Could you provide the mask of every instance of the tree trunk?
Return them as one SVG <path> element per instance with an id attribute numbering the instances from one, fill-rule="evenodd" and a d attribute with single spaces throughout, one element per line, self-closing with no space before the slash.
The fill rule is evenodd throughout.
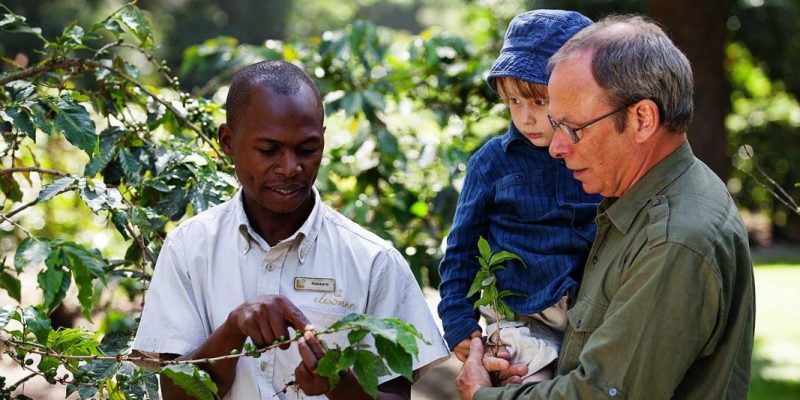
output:
<path id="1" fill-rule="evenodd" d="M 686 54 L 692 65 L 694 76 L 694 116 L 688 132 L 689 141 L 696 156 L 702 160 L 725 181 L 728 177 L 731 169 L 731 162 L 727 150 L 727 133 L 725 129 L 724 122 L 730 108 L 730 94 L 727 80 L 723 68 L 726 31 L 726 21 L 728 16 L 729 0 L 712 1 L 706 0 L 651 0 L 651 17 L 661 23 L 676 45 Z"/>

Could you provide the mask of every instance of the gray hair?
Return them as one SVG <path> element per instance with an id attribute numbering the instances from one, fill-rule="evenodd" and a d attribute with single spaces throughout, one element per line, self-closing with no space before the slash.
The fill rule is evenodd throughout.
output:
<path id="1" fill-rule="evenodd" d="M 588 51 L 592 53 L 592 71 L 595 81 L 605 90 L 609 103 L 613 108 L 622 107 L 648 98 L 657 104 L 662 124 L 671 132 L 682 133 L 687 131 L 693 112 L 693 80 L 691 66 L 684 53 L 678 49 L 661 28 L 655 23 L 640 16 L 608 16 L 579 32 L 561 47 L 549 60 L 548 67 L 550 71 L 558 64 L 576 54 Z M 618 131 L 625 130 L 625 116 L 620 113 L 614 116 L 615 126 Z"/>

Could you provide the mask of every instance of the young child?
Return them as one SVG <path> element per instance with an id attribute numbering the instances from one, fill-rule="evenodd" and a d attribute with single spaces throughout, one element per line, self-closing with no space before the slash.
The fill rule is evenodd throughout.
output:
<path id="1" fill-rule="evenodd" d="M 528 364 L 528 374 L 523 381 L 539 381 L 552 377 L 552 363 L 557 357 L 566 321 L 567 300 L 577 295 L 578 281 L 595 233 L 594 218 L 599 196 L 586 194 L 562 161 L 550 157 L 547 150 L 555 131 L 548 121 L 547 60 L 571 37 L 592 22 L 577 12 L 550 10 L 536 10 L 517 15 L 509 25 L 500 55 L 491 68 L 487 81 L 509 107 L 512 122 L 506 133 L 490 140 L 470 158 L 452 229 L 448 237 L 446 253 L 440 265 L 442 300 L 438 307 L 448 345 L 460 360 L 465 360 L 469 352 L 470 338 L 482 335 L 477 316 L 473 308 L 474 299 L 466 296 L 479 268 L 477 244 L 480 236 L 486 238 L 494 251 L 505 250 L 518 254 L 526 264 L 510 261 L 507 269 L 496 272 L 498 290 L 510 290 L 524 295 L 503 298 L 515 313 L 515 321 L 502 321 L 501 340 L 511 355 L 511 362 Z M 491 323 L 495 318 L 491 310 L 482 307 L 481 311 Z"/>

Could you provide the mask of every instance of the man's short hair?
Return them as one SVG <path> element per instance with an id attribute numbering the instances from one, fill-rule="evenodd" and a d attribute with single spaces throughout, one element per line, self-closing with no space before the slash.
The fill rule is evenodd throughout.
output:
<path id="1" fill-rule="evenodd" d="M 241 114 L 245 111 L 250 91 L 254 87 L 264 84 L 268 85 L 274 92 L 283 95 L 294 95 L 299 91 L 301 82 L 306 84 L 312 91 L 317 101 L 321 120 L 325 119 L 322 99 L 318 88 L 311 78 L 300 68 L 288 62 L 277 60 L 259 62 L 245 67 L 236 73 L 231 83 L 226 100 L 226 121 L 228 125 L 233 126 Z"/>
<path id="2" fill-rule="evenodd" d="M 606 92 L 611 108 L 619 108 L 643 99 L 650 99 L 657 104 L 662 124 L 671 132 L 686 133 L 693 114 L 693 80 L 691 66 L 685 54 L 676 46 L 656 23 L 640 16 L 610 16 L 580 31 L 560 48 L 549 60 L 548 67 L 550 71 L 559 63 L 572 56 L 587 51 L 592 53 L 592 71 L 594 79 Z M 621 131 L 625 129 L 625 115 L 619 112 L 614 118 L 616 130 Z"/>

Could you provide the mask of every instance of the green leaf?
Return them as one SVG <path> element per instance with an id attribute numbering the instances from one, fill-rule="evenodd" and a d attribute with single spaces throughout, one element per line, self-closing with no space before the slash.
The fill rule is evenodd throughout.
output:
<path id="1" fill-rule="evenodd" d="M 15 267 L 18 273 L 23 271 L 25 269 L 38 267 L 48 256 L 51 250 L 49 241 L 45 240 L 39 240 L 32 237 L 28 237 L 23 240 L 17 247 L 14 259 Z"/>
<path id="2" fill-rule="evenodd" d="M 60 192 L 66 189 L 77 182 L 77 179 L 72 177 L 64 177 L 59 179 L 47 186 L 42 189 L 38 195 L 36 201 L 40 203 L 48 200 L 52 198 Z"/>
<path id="3" fill-rule="evenodd" d="M 364 329 L 353 329 L 355 330 L 351 330 L 348 334 L 348 340 L 351 345 L 357 344 L 357 343 L 361 342 L 364 338 L 369 332 L 368 330 Z"/>
<path id="4" fill-rule="evenodd" d="M 320 359 L 314 372 L 319 375 L 328 379 L 330 388 L 334 388 L 340 380 L 339 372 L 343 370 L 337 366 L 342 358 L 342 350 L 338 347 L 326 351 L 324 356 Z"/>
<path id="5" fill-rule="evenodd" d="M 524 298 L 525 294 L 524 293 L 516 292 L 509 290 L 502 290 L 498 295 L 498 299 L 501 299 L 506 297 L 515 296 L 523 296 Z"/>
<path id="6" fill-rule="evenodd" d="M 103 338 L 99 348 L 105 355 L 114 356 L 126 353 L 130 347 L 130 341 L 132 337 L 132 333 L 127 331 L 121 331 L 119 332 L 113 332 L 106 334 Z"/>
<path id="7" fill-rule="evenodd" d="M 481 236 L 479 237 L 478 246 L 479 250 L 481 258 L 482 258 L 487 261 L 491 259 L 492 254 L 492 250 L 487 240 Z"/>
<path id="8" fill-rule="evenodd" d="M 38 274 L 37 281 L 44 294 L 43 306 L 49 312 L 56 308 L 63 300 L 70 285 L 71 281 L 71 273 L 69 269 L 63 268 L 63 262 L 61 258 L 61 248 L 59 247 L 50 252 L 45 262 L 47 267 Z"/>
<path id="9" fill-rule="evenodd" d="M 119 20 L 132 31 L 142 44 L 147 44 L 150 33 L 150 27 L 149 23 L 140 10 L 134 6 L 128 6 L 119 14 Z"/>
<path id="10" fill-rule="evenodd" d="M 84 170 L 84 176 L 89 177 L 93 177 L 108 165 L 108 164 L 114 157 L 116 153 L 115 151 L 117 143 L 124 136 L 124 131 L 117 127 L 107 127 L 100 135 L 100 141 L 98 151 L 94 153 L 90 161 L 86 166 Z"/>
<path id="11" fill-rule="evenodd" d="M 82 313 L 87 320 L 91 321 L 91 312 L 94 301 L 94 289 L 93 282 L 95 278 L 104 278 L 105 274 L 105 269 L 108 265 L 107 261 L 103 258 L 99 251 L 95 249 L 88 249 L 76 243 L 68 242 L 62 246 L 62 258 L 73 272 L 76 285 L 78 289 L 78 299 L 82 307 Z"/>
<path id="12" fill-rule="evenodd" d="M 486 306 L 490 304 L 492 300 L 492 299 L 489 298 L 485 296 L 480 298 L 474 303 L 473 308 L 474 309 L 478 309 L 478 307 L 482 306 Z"/>
<path id="13" fill-rule="evenodd" d="M 12 174 L 8 174 L 0 176 L 0 190 L 6 197 L 8 199 L 14 202 L 19 202 L 22 200 L 23 194 L 19 187 L 19 184 L 13 176 Z"/>
<path id="14" fill-rule="evenodd" d="M 362 389 L 374 399 L 377 399 L 378 385 L 378 377 L 387 373 L 386 369 L 381 358 L 369 351 L 365 350 L 356 350 L 356 358 L 353 369 L 357 379 Z"/>
<path id="15" fill-rule="evenodd" d="M 78 392 L 80 400 L 87 400 L 95 397 L 98 392 L 98 388 L 94 386 L 80 385 L 76 385 L 73 383 L 68 383 L 66 390 L 66 394 L 68 398 L 72 393 Z"/>
<path id="16" fill-rule="evenodd" d="M 491 275 L 481 281 L 481 285 L 483 288 L 487 287 L 492 284 L 496 281 L 496 277 L 493 275 Z"/>
<path id="17" fill-rule="evenodd" d="M 9 296 L 19 302 L 21 301 L 21 284 L 19 279 L 11 275 L 6 271 L 2 271 L 0 274 L 0 288 L 5 289 Z"/>
<path id="18" fill-rule="evenodd" d="M 141 162 L 133 155 L 129 149 L 124 148 L 119 151 L 119 156 L 120 164 L 127 178 L 133 182 L 138 182 L 140 178 L 139 171 L 141 167 Z"/>
<path id="19" fill-rule="evenodd" d="M 29 114 L 23 110 L 19 108 L 12 107 L 4 110 L 6 114 L 12 118 L 14 126 L 17 130 L 26 134 L 31 139 L 35 140 L 36 136 L 36 129 L 33 123 Z"/>
<path id="20" fill-rule="evenodd" d="M 377 336 L 375 339 L 375 343 L 378 354 L 386 360 L 390 369 L 404 376 L 408 380 L 413 382 L 412 356 L 406 352 L 403 347 L 390 341 L 383 337 Z"/>
<path id="21" fill-rule="evenodd" d="M 0 308 L 0 330 L 4 329 L 10 320 L 12 315 L 15 311 L 16 307 L 9 305 L 7 305 Z"/>
<path id="22" fill-rule="evenodd" d="M 76 103 L 71 99 L 65 96 L 61 98 L 58 104 L 59 110 L 55 119 L 55 125 L 64 135 L 69 142 L 82 150 L 91 157 L 98 139 L 95 129 L 94 121 L 90 117 L 88 111 L 81 105 Z"/>
<path id="23" fill-rule="evenodd" d="M 39 344 L 46 345 L 48 344 L 48 337 L 52 328 L 49 318 L 41 311 L 34 307 L 27 307 L 23 309 L 22 316 L 26 326 L 35 336 Z"/>
<path id="24" fill-rule="evenodd" d="M 527 267 L 522 259 L 517 255 L 513 253 L 506 251 L 501 251 L 491 256 L 489 263 L 490 267 L 504 262 L 510 260 L 515 260 L 520 262 L 523 266 Z"/>
<path id="25" fill-rule="evenodd" d="M 183 363 L 184 364 L 173 364 L 161 368 L 159 372 L 167 377 L 176 385 L 180 387 L 190 396 L 196 399 L 203 400 L 213 400 L 217 392 L 217 386 L 211 379 L 207 372 L 200 369 L 195 365 Z"/>
<path id="26" fill-rule="evenodd" d="M 488 271 L 481 269 L 477 273 L 474 279 L 468 292 L 467 297 L 471 297 L 476 294 L 479 293 L 482 288 L 483 287 L 481 283 L 488 275 Z"/>
<path id="27" fill-rule="evenodd" d="M 144 389 L 147 394 L 149 399 L 154 400 L 159 400 L 159 384 L 157 376 L 154 374 L 148 374 L 143 377 L 141 382 Z"/>
<path id="28" fill-rule="evenodd" d="M 122 202 L 122 198 L 118 190 L 114 188 L 107 189 L 105 183 L 101 180 L 81 178 L 78 184 L 80 191 L 80 195 L 83 201 L 91 208 L 93 212 L 97 213 L 102 210 L 113 210 L 121 207 Z"/>

